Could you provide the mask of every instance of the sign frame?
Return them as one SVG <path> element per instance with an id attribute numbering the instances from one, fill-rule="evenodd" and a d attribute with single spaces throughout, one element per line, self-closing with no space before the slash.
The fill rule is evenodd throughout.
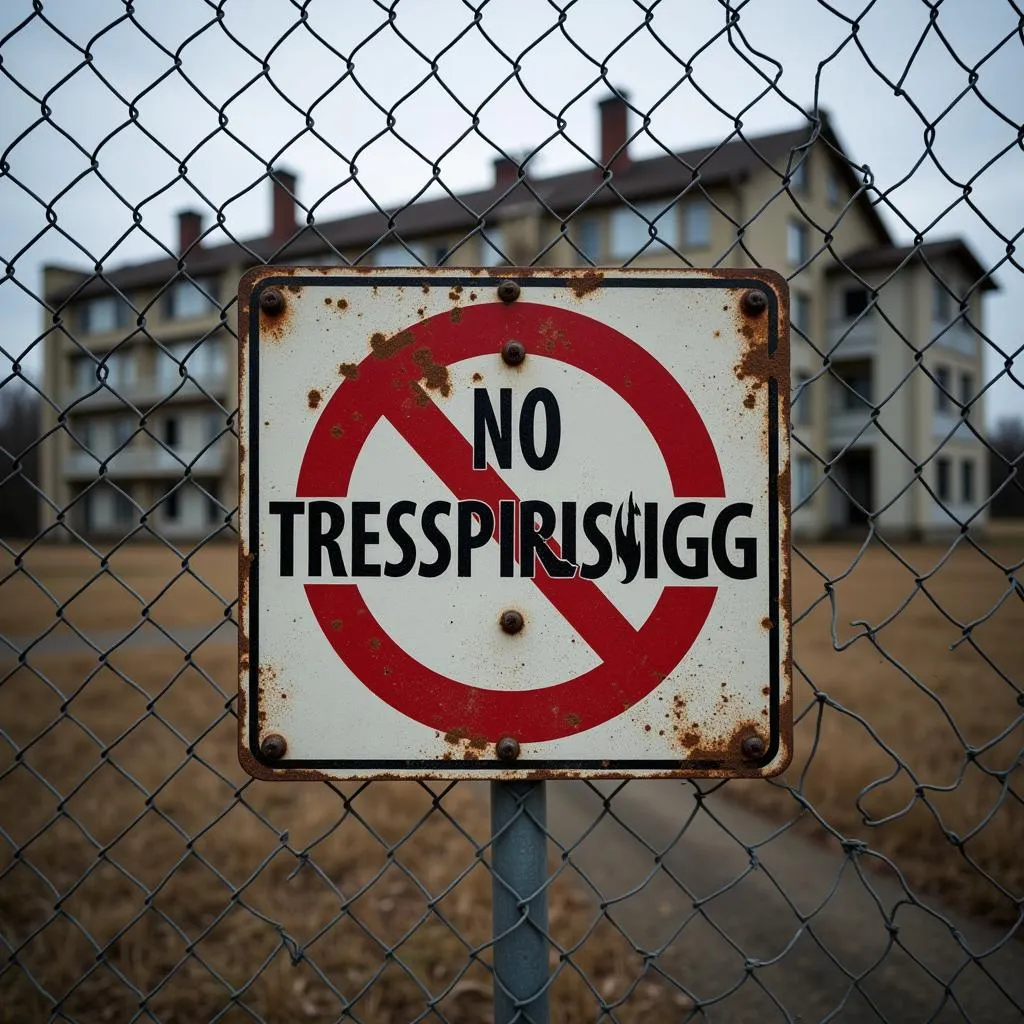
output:
<path id="1" fill-rule="evenodd" d="M 792 756 L 791 657 L 788 286 L 780 274 L 763 270 L 609 270 L 545 268 L 398 269 L 394 268 L 254 267 L 239 284 L 239 761 L 249 774 L 263 780 L 387 779 L 691 778 L 768 777 L 784 770 Z M 498 288 L 512 283 L 527 302 L 531 293 L 544 288 L 566 288 L 579 299 L 599 289 L 660 288 L 711 288 L 721 295 L 746 348 L 734 374 L 766 397 L 764 432 L 768 498 L 766 627 L 769 635 L 767 743 L 760 730 L 738 729 L 691 757 L 665 760 L 592 758 L 503 760 L 498 741 L 464 758 L 304 759 L 289 757 L 285 738 L 274 732 L 268 711 L 266 666 L 261 664 L 259 638 L 260 444 L 260 347 L 268 339 L 280 341 L 288 326 L 288 303 L 309 288 L 393 289 L 438 289 L 454 297 L 466 290 L 500 303 Z M 272 292 L 284 308 L 276 309 L 263 297 Z"/>

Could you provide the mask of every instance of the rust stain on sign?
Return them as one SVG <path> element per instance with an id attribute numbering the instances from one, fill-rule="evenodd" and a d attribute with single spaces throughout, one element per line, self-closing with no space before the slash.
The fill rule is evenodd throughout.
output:
<path id="1" fill-rule="evenodd" d="M 358 364 L 348 362 L 339 364 L 338 371 L 341 376 L 347 380 L 357 380 L 359 373 Z"/>
<path id="2" fill-rule="evenodd" d="M 598 289 L 604 277 L 603 273 L 593 270 L 588 270 L 581 275 L 570 277 L 566 283 L 573 292 L 577 298 L 582 298 Z"/>
<path id="3" fill-rule="evenodd" d="M 375 332 L 370 339 L 370 345 L 373 355 L 379 359 L 388 359 L 409 345 L 414 343 L 416 339 L 412 332 L 408 330 L 404 330 L 389 337 L 380 332 Z"/>
<path id="4" fill-rule="evenodd" d="M 450 374 L 447 366 L 434 362 L 430 349 L 424 347 L 414 351 L 412 356 L 413 360 L 422 372 L 424 381 L 427 389 L 438 391 L 442 397 L 446 398 L 450 396 L 451 390 Z"/>
<path id="5" fill-rule="evenodd" d="M 307 397 L 307 402 L 308 406 L 312 411 L 318 408 L 322 399 L 322 394 L 319 390 L 314 388 L 309 391 Z"/>

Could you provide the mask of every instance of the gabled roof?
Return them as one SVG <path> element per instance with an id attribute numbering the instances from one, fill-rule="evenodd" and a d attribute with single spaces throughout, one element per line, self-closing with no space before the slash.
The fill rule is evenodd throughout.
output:
<path id="1" fill-rule="evenodd" d="M 270 236 L 219 245 L 193 247 L 185 261 L 185 270 L 193 277 L 216 273 L 230 266 L 246 266 L 269 260 L 294 263 L 326 251 L 328 243 L 339 251 L 366 248 L 393 230 L 407 243 L 424 236 L 456 233 L 468 235 L 482 224 L 492 226 L 509 217 L 533 213 L 567 217 L 583 210 L 663 197 L 668 201 L 687 191 L 741 183 L 765 169 L 782 178 L 794 154 L 807 145 L 812 130 L 807 127 L 756 137 L 736 137 L 723 144 L 631 162 L 605 180 L 599 166 L 548 177 L 519 179 L 510 186 L 496 186 L 474 192 L 416 202 L 389 214 L 376 211 L 296 227 L 295 235 L 286 244 Z M 124 290 L 167 283 L 178 273 L 178 258 L 166 257 L 106 271 L 102 279 L 83 274 L 83 284 L 61 288 L 48 298 L 58 302 L 74 293 L 82 296 L 105 293 L 111 284 Z M 829 155 L 852 193 L 861 185 L 832 129 L 827 116 L 823 115 L 821 133 L 815 148 Z M 892 241 L 871 202 L 862 194 L 857 205 L 882 244 Z"/>
<path id="2" fill-rule="evenodd" d="M 855 272 L 875 270 L 895 270 L 903 265 L 921 262 L 930 264 L 934 261 L 954 262 L 960 265 L 974 286 L 983 291 L 996 290 L 999 286 L 965 242 L 959 238 L 948 238 L 923 243 L 919 245 L 890 245 L 865 248 L 844 256 L 841 263 L 830 265 L 826 272 L 832 275 L 844 273 L 847 268 Z"/>

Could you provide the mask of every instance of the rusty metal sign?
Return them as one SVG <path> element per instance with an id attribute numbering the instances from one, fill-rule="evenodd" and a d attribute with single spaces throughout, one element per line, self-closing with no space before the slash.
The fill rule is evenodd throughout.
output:
<path id="1" fill-rule="evenodd" d="M 240 758 L 258 778 L 757 777 L 781 772 L 791 752 L 789 559 L 788 292 L 780 276 L 766 271 L 371 270 L 257 268 L 240 284 Z"/>

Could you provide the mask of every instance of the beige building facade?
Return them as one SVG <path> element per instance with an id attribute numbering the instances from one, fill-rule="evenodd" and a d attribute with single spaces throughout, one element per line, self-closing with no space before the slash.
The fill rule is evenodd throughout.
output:
<path id="1" fill-rule="evenodd" d="M 272 184 L 272 232 L 243 244 L 210 245 L 199 213 L 181 213 L 177 254 L 99 274 L 47 267 L 44 391 L 55 397 L 43 450 L 43 521 L 55 539 L 76 534 L 112 539 L 147 532 L 190 544 L 226 531 L 237 495 L 235 295 L 240 276 L 259 261 L 287 264 L 634 266 L 765 266 L 784 273 L 791 285 L 794 532 L 801 537 L 864 533 L 869 520 L 887 538 L 985 530 L 984 447 L 973 431 L 983 423 L 983 293 L 996 286 L 962 240 L 952 239 L 903 248 L 894 244 L 829 125 L 730 142 L 715 148 L 639 161 L 629 159 L 626 104 L 616 98 L 601 104 L 601 154 L 583 171 L 543 178 L 507 158 L 495 161 L 493 186 L 478 193 L 417 203 L 388 217 L 377 212 L 308 225 L 293 175 L 279 170 Z"/>

